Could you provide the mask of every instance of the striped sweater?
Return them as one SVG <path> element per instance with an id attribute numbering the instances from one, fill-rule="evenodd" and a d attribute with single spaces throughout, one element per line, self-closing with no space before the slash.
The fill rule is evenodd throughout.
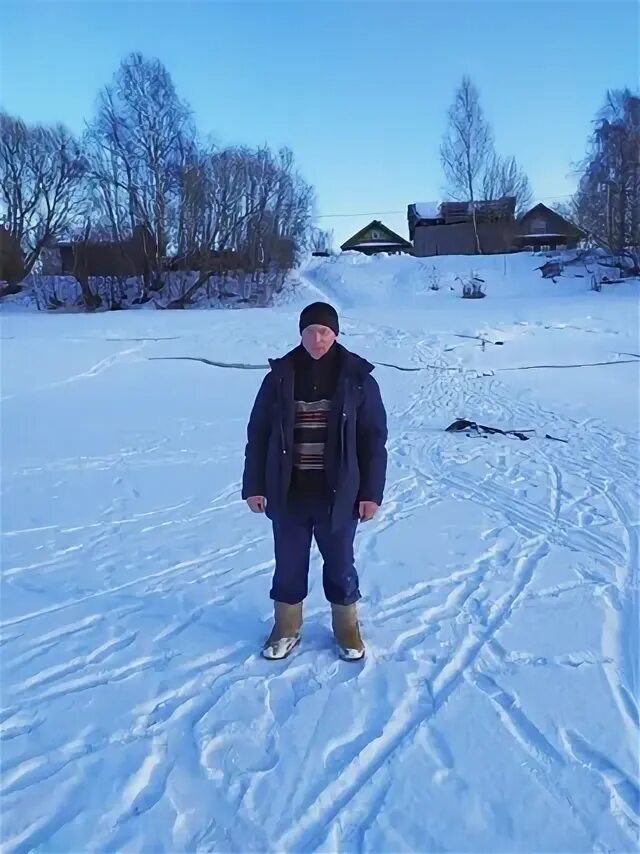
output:
<path id="1" fill-rule="evenodd" d="M 294 444 L 294 467 L 300 471 L 324 471 L 324 453 L 328 430 L 328 419 L 331 401 L 326 399 L 311 402 L 295 401 Z"/>
<path id="2" fill-rule="evenodd" d="M 332 398 L 334 397 L 340 365 L 337 347 L 333 347 L 323 358 L 314 361 L 301 346 L 296 352 L 295 358 L 294 421 L 294 435 L 292 489 L 295 493 L 323 495 L 329 490 L 325 472 L 325 447 L 328 435 L 328 422 Z"/>

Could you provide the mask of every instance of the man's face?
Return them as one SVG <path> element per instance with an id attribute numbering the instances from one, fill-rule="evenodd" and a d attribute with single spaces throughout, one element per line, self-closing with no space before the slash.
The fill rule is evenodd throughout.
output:
<path id="1" fill-rule="evenodd" d="M 320 359 L 327 353 L 336 340 L 336 334 L 329 328 L 323 325 L 315 324 L 307 327 L 303 330 L 302 337 L 302 344 L 311 357 L 315 359 Z"/>

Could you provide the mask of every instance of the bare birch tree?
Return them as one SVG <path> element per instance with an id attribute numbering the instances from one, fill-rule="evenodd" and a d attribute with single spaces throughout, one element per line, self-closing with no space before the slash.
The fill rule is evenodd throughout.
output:
<path id="1" fill-rule="evenodd" d="M 468 76 L 464 76 L 448 112 L 448 124 L 440 148 L 441 160 L 450 193 L 453 198 L 468 200 L 470 204 L 477 250 L 480 254 L 481 249 L 477 226 L 475 205 L 479 183 L 486 168 L 488 160 L 493 155 L 493 139 L 490 127 L 485 118 L 480 104 L 478 91 Z"/>
<path id="2" fill-rule="evenodd" d="M 628 90 L 615 90 L 607 93 L 604 106 L 599 112 L 594 123 L 594 129 L 589 139 L 587 155 L 581 167 L 582 174 L 578 190 L 573 200 L 578 224 L 588 232 L 596 242 L 616 253 L 633 256 L 636 266 L 640 268 L 640 97 Z"/>
<path id="3" fill-rule="evenodd" d="M 308 244 L 314 201 L 314 189 L 299 175 L 292 152 L 285 148 L 274 152 L 266 146 L 254 149 L 236 145 L 220 149 L 204 143 L 197 136 L 188 105 L 178 97 L 167 69 L 158 61 L 134 53 L 123 61 L 110 83 L 99 94 L 95 116 L 87 127 L 82 147 L 63 129 L 28 128 L 23 122 L 0 112 L 0 217 L 5 243 L 17 240 L 28 255 L 27 264 L 30 270 L 43 246 L 62 233 L 81 236 L 78 243 L 96 254 L 109 247 L 116 255 L 136 233 L 150 233 L 145 242 L 145 283 L 141 299 L 149 298 L 148 290 L 160 285 L 161 270 L 198 270 L 200 275 L 179 300 L 185 306 L 212 275 L 234 270 L 259 278 L 271 267 L 281 272 L 293 266 L 298 250 Z"/>
<path id="4" fill-rule="evenodd" d="M 24 255 L 25 277 L 32 270 L 44 246 L 56 239 L 75 222 L 87 203 L 82 191 L 82 184 L 86 165 L 80 146 L 67 129 L 60 125 L 52 128 L 29 126 L 19 119 L 2 112 L 0 116 L 0 219 L 9 233 L 19 244 Z"/>
<path id="5" fill-rule="evenodd" d="M 193 159 L 181 182 L 181 220 L 179 254 L 192 265 L 199 265 L 199 277 L 171 307 L 188 304 L 214 273 L 220 273 L 223 259 L 257 282 L 271 267 L 281 271 L 292 267 L 298 249 L 305 245 L 309 235 L 314 198 L 314 191 L 297 172 L 292 152 L 284 148 L 275 155 L 266 147 L 253 150 L 245 147 L 233 147 L 215 151 L 203 151 Z"/>
<path id="6" fill-rule="evenodd" d="M 159 257 L 166 253 L 168 245 L 176 236 L 178 226 L 176 202 L 180 172 L 195 135 L 189 106 L 178 97 L 169 72 L 159 60 L 146 58 L 139 54 L 132 54 L 123 61 L 112 82 L 99 94 L 96 115 L 88 129 L 87 142 L 93 191 L 111 228 L 115 239 L 121 239 L 137 225 L 143 225 L 151 231 L 157 244 Z"/>
<path id="7" fill-rule="evenodd" d="M 482 177 L 482 195 L 485 200 L 496 200 L 507 196 L 516 198 L 516 215 L 522 214 L 530 207 L 532 199 L 531 187 L 527 175 L 519 166 L 514 156 L 502 157 L 493 152 L 489 156 Z"/>

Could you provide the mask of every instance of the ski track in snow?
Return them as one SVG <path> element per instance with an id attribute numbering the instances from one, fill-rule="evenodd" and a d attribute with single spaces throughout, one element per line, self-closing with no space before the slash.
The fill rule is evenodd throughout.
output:
<path id="1" fill-rule="evenodd" d="M 269 619 L 268 582 L 273 567 L 268 527 L 247 524 L 236 478 L 202 504 L 202 496 L 136 511 L 139 479 L 152 467 L 204 466 L 219 458 L 173 451 L 157 442 L 91 458 L 52 459 L 44 473 L 55 480 L 95 471 L 111 478 L 114 498 L 97 519 L 3 531 L 3 545 L 12 547 L 1 573 L 6 596 L 21 590 L 34 605 L 2 616 L 0 632 L 4 673 L 0 722 L 3 768 L 0 793 L 6 852 L 81 846 L 103 850 L 143 847 L 159 850 L 372 850 L 381 838 L 390 849 L 446 850 L 447 840 L 386 811 L 396 778 L 417 749 L 431 769 L 434 805 L 445 782 L 458 792 L 444 807 L 464 820 L 469 788 L 447 716 L 470 698 L 481 705 L 534 788 L 575 830 L 575 850 L 624 851 L 638 843 L 639 811 L 636 747 L 639 735 L 637 652 L 638 579 L 637 446 L 631 437 L 554 416 L 527 398 L 515 396 L 497 379 L 464 369 L 407 374 L 408 399 L 390 409 L 388 497 L 375 524 L 362 527 L 357 540 L 358 562 L 364 567 L 362 615 L 370 651 L 363 665 L 350 666 L 334 659 L 322 598 L 309 598 L 304 644 L 288 661 L 274 668 L 257 655 Z M 397 589 L 385 587 L 385 540 L 439 512 L 481 520 L 475 553 Z M 592 685 L 609 692 L 610 716 L 621 724 L 615 757 L 598 744 L 599 728 L 581 732 L 586 716 L 557 723 L 517 687 L 526 669 L 575 680 L 602 674 Z M 526 646 L 527 630 L 517 628 L 536 608 L 547 608 L 546 628 L 563 619 L 564 605 L 579 593 L 600 615 L 599 650 L 578 648 L 551 653 L 510 647 L 512 636 Z M 552 422 L 559 435 L 571 435 L 571 445 L 454 436 L 429 428 L 441 414 L 469 411 L 515 426 Z M 354 320 L 354 334 L 374 333 L 378 343 L 411 356 L 412 364 L 451 367 L 437 338 Z M 91 379 L 147 351 L 145 343 L 102 359 L 88 369 L 35 390 L 41 391 Z M 505 815 L 495 822 L 494 844 L 523 846 Z M 422 551 L 402 553 L 403 562 L 430 564 L 427 543 Z M 40 477 L 42 466 L 15 471 L 12 479 Z M 237 451 L 221 446 L 222 459 L 232 454 L 237 477 L 242 460 Z M 34 549 L 19 546 L 43 539 L 48 543 L 34 562 Z M 261 602 L 260 613 L 243 613 L 246 602 Z M 91 568 L 103 583 L 87 582 L 84 568 Z M 41 608 L 35 604 L 45 590 L 52 601 Z M 107 800 L 90 792 L 97 780 Z"/>

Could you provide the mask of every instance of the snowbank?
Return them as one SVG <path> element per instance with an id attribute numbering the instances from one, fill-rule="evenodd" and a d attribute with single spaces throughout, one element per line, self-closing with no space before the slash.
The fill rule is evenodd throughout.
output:
<path id="1" fill-rule="evenodd" d="M 530 256 L 482 259 L 342 258 L 302 270 L 299 286 L 277 308 L 227 312 L 116 312 L 88 315 L 7 312 L 2 315 L 2 566 L 0 751 L 3 851 L 90 851 L 629 851 L 637 847 L 638 831 L 638 364 L 621 363 L 624 351 L 638 354 L 637 289 L 631 284 L 592 294 L 586 280 L 541 281 Z M 299 304 L 323 295 L 341 305 L 345 345 L 372 359 L 389 415 L 389 469 L 385 501 L 375 521 L 358 527 L 356 554 L 364 597 L 359 606 L 368 656 L 362 666 L 338 661 L 332 646 L 320 557 L 314 549 L 302 645 L 288 661 L 275 667 L 257 654 L 270 628 L 271 526 L 247 511 L 239 495 L 247 417 L 267 359 L 296 344 Z M 474 270 L 486 279 L 488 298 L 465 302 L 456 291 L 423 291 L 432 263 L 447 283 Z M 458 416 L 504 429 L 537 430 L 527 442 L 499 435 L 473 438 L 444 431 Z M 606 366 L 562 369 L 534 365 L 599 361 Z"/>
<path id="2" fill-rule="evenodd" d="M 603 275 L 607 268 L 596 265 L 586 267 L 582 264 L 567 265 L 556 282 L 543 278 L 538 268 L 552 257 L 568 263 L 576 253 L 516 253 L 505 255 L 471 256 L 442 256 L 430 258 L 417 258 L 407 255 L 396 256 L 382 255 L 368 257 L 358 253 L 345 253 L 328 259 L 312 259 L 301 272 L 308 282 L 331 298 L 341 307 L 374 307 L 433 309 L 435 299 L 461 296 L 463 282 L 474 277 L 482 278 L 487 298 L 550 298 L 575 296 L 591 290 L 591 274 Z M 604 285 L 608 294 L 638 286 L 637 281 L 629 281 L 617 288 L 613 285 Z M 435 284 L 440 292 L 431 290 Z"/>

